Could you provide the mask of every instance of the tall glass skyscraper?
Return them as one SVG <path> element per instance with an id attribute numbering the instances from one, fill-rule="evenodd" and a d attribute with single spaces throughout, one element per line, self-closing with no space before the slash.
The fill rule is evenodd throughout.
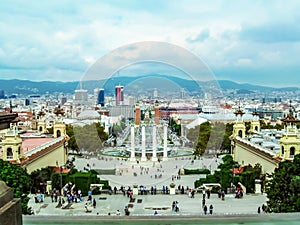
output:
<path id="1" fill-rule="evenodd" d="M 102 106 L 104 106 L 105 102 L 104 91 L 104 89 L 99 89 L 97 103 L 101 105 Z"/>
<path id="2" fill-rule="evenodd" d="M 116 86 L 115 88 L 116 104 L 117 105 L 123 105 L 124 101 L 123 88 L 125 87 L 121 86 Z"/>

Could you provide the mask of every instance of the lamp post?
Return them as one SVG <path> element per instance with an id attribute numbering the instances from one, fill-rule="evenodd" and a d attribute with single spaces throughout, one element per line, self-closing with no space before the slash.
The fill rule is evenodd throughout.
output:
<path id="1" fill-rule="evenodd" d="M 60 191 L 61 189 L 60 193 L 61 191 L 61 197 L 63 195 L 62 184 L 62 166 L 60 166 Z"/>

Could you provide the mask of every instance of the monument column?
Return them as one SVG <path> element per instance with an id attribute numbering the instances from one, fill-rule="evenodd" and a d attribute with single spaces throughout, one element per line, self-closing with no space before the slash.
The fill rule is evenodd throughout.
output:
<path id="1" fill-rule="evenodd" d="M 135 136 L 134 131 L 135 133 L 134 129 L 134 125 L 131 125 L 131 154 L 130 161 L 136 161 L 135 154 Z"/>
<path id="2" fill-rule="evenodd" d="M 166 124 L 164 124 L 163 127 L 163 140 L 164 144 L 163 149 L 163 161 L 167 161 L 168 157 L 167 159 L 167 129 L 168 125 Z"/>
<path id="3" fill-rule="evenodd" d="M 156 149 L 157 145 L 156 138 L 156 124 L 153 124 L 153 135 L 152 146 L 153 150 L 152 155 L 152 161 L 157 161 L 157 156 Z"/>
<path id="4" fill-rule="evenodd" d="M 146 142 L 145 144 L 146 140 L 145 129 L 145 125 L 142 125 L 142 152 L 141 161 L 147 161 L 146 154 Z"/>

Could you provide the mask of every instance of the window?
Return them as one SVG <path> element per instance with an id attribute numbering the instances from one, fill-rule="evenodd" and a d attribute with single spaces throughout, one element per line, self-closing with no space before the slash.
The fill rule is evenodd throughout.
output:
<path id="1" fill-rule="evenodd" d="M 284 153 L 284 146 L 282 146 L 281 149 L 281 154 L 283 157 Z"/>
<path id="2" fill-rule="evenodd" d="M 294 158 L 295 152 L 295 147 L 291 147 L 290 150 L 290 158 Z"/>
<path id="3" fill-rule="evenodd" d="M 255 131 L 258 131 L 258 126 L 255 126 Z"/>
<path id="4" fill-rule="evenodd" d="M 62 131 L 58 130 L 57 130 L 56 134 L 57 132 L 57 137 L 60 137 L 61 136 L 61 132 Z"/>
<path id="5" fill-rule="evenodd" d="M 13 153 L 12 148 L 8 147 L 10 148 L 7 148 L 7 159 L 10 160 L 8 159 L 13 159 Z"/>
<path id="6" fill-rule="evenodd" d="M 242 130 L 239 130 L 238 133 L 238 137 L 239 135 L 242 139 L 243 136 L 243 134 Z"/>

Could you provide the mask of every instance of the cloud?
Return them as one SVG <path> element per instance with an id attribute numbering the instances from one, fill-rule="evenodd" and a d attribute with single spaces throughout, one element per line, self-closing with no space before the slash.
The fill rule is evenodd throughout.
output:
<path id="1" fill-rule="evenodd" d="M 210 34 L 209 28 L 208 30 L 207 28 L 203 30 L 194 38 L 190 37 L 189 36 L 186 40 L 187 42 L 192 43 L 198 42 L 202 42 L 209 38 Z"/>
<path id="2" fill-rule="evenodd" d="M 240 33 L 240 39 L 243 40 L 249 40 L 255 42 L 273 43 L 274 42 L 299 42 L 300 40 L 300 25 L 298 24 L 286 24 L 278 22 L 277 23 L 265 24 L 263 24 L 259 26 L 244 26 Z"/>
<path id="3" fill-rule="evenodd" d="M 300 75 L 296 68 L 300 60 L 300 32 L 298 11 L 300 3 L 292 0 L 287 3 L 280 1 L 275 1 L 270 4 L 263 1 L 249 1 L 234 2 L 222 0 L 210 1 L 185 0 L 173 1 L 141 1 L 137 0 L 129 1 L 118 0 L 106 1 L 74 1 L 70 0 L 60 1 L 44 1 L 38 4 L 32 0 L 25 1 L 11 0 L 0 5 L 0 27 L 1 31 L 0 36 L 0 77 L 23 78 L 38 80 L 50 79 L 55 80 L 80 80 L 89 66 L 98 59 L 117 48 L 131 43 L 145 41 L 165 41 L 185 48 L 204 60 L 213 71 L 217 71 L 215 75 L 224 78 L 225 74 L 230 79 L 246 79 L 250 82 L 255 76 L 249 76 L 247 70 L 268 71 L 273 67 L 293 68 L 286 76 L 291 78 Z M 128 51 L 126 57 L 129 58 L 141 53 L 136 51 Z M 170 54 L 164 56 L 170 58 L 175 57 Z M 236 76 L 229 75 L 231 69 Z M 192 67 L 192 62 L 184 62 Z M 276 81 L 280 83 L 279 76 Z M 247 74 L 243 76 L 237 74 Z"/>

